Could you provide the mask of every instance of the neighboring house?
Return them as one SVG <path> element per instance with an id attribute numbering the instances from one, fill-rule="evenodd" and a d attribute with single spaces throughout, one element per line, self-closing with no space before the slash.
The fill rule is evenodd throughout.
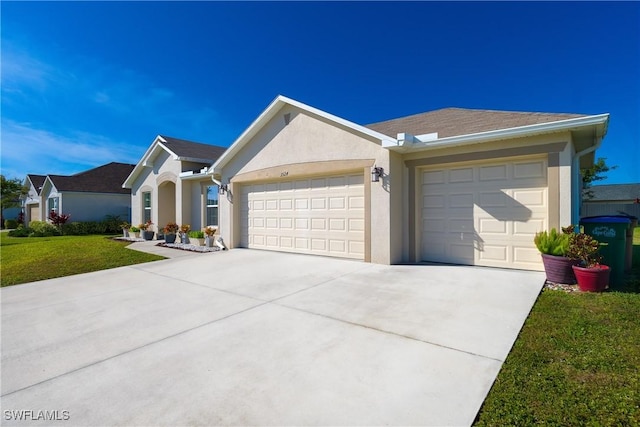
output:
<path id="1" fill-rule="evenodd" d="M 130 219 L 131 201 L 130 191 L 121 187 L 121 183 L 133 171 L 134 165 L 114 162 L 70 176 L 54 175 L 47 175 L 41 187 L 38 203 L 32 202 L 31 205 L 38 205 L 41 220 L 47 219 L 51 210 L 62 213 L 71 215 L 70 221 L 103 221 L 106 215 L 119 216 L 124 220 Z M 32 221 L 35 213 L 35 207 L 29 210 Z"/>
<path id="2" fill-rule="evenodd" d="M 131 189 L 132 223 L 136 225 L 150 220 L 154 223 L 153 231 L 161 230 L 168 222 L 176 222 L 181 225 L 189 224 L 192 229 L 198 230 L 207 225 L 218 225 L 218 188 L 207 173 L 207 168 L 224 152 L 226 148 L 158 135 L 121 187 Z"/>
<path id="3" fill-rule="evenodd" d="M 45 175 L 28 174 L 25 179 L 24 186 L 28 188 L 27 194 L 23 198 L 22 203 L 24 210 L 25 217 L 24 221 L 27 225 L 32 221 L 42 221 L 45 217 L 40 197 L 40 193 L 46 177 Z"/>
<path id="4" fill-rule="evenodd" d="M 383 264 L 429 261 L 536 270 L 542 270 L 541 258 L 533 243 L 534 232 L 577 222 L 580 203 L 580 168 L 593 164 L 594 152 L 606 133 L 609 115 L 547 114 L 449 108 L 364 126 L 349 121 L 279 95 L 208 170 L 214 179 L 222 182 L 220 202 L 220 233 L 229 247 L 242 247 L 353 258 Z"/>
<path id="5" fill-rule="evenodd" d="M 613 185 L 603 185 L 593 186 L 590 188 L 593 194 L 591 199 L 583 201 L 583 205 L 582 216 L 612 215 L 625 214 L 640 218 L 640 184 L 615 184 Z"/>

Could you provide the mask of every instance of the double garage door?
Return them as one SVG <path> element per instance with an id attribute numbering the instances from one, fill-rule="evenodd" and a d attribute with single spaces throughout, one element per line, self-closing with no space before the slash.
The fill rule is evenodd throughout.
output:
<path id="1" fill-rule="evenodd" d="M 421 195 L 421 258 L 428 261 L 487 266 L 541 270 L 540 256 L 533 243 L 534 233 L 548 228 L 548 192 L 546 159 L 539 158 L 497 163 L 473 163 L 444 167 L 431 167 L 421 171 L 422 184 Z"/>
<path id="2" fill-rule="evenodd" d="M 242 187 L 240 219 L 241 246 L 250 248 L 342 257 L 357 259 L 364 259 L 365 212 L 364 181 L 363 173 L 246 185 Z"/>

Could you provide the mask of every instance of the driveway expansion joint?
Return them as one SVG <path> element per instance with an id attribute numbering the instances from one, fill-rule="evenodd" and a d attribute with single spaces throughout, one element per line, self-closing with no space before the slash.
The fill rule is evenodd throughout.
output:
<path id="1" fill-rule="evenodd" d="M 381 329 L 371 326 L 338 318 L 323 314 L 302 309 L 279 303 L 273 303 L 276 305 L 285 308 L 317 316 L 355 326 L 394 336 L 411 340 L 426 344 L 431 345 L 450 350 L 489 360 L 496 361 L 502 364 L 504 360 L 456 348 L 437 343 L 424 340 L 414 337 L 387 330 Z"/>

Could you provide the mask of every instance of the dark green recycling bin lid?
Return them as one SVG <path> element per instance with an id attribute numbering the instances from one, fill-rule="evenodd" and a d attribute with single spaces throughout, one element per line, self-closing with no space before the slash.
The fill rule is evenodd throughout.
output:
<path id="1" fill-rule="evenodd" d="M 580 225 L 584 227 L 584 232 L 593 237 L 601 243 L 599 253 L 603 258 L 602 263 L 611 268 L 610 281 L 609 285 L 611 289 L 621 288 L 624 284 L 624 275 L 626 255 L 626 241 L 627 231 L 631 223 L 630 218 L 619 216 L 597 216 L 593 217 L 587 217 L 580 220 Z"/>

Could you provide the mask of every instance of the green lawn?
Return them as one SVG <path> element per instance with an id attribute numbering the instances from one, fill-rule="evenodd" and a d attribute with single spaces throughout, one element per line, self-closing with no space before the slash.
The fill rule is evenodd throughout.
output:
<path id="1" fill-rule="evenodd" d="M 130 242 L 116 241 L 104 236 L 93 235 L 89 236 L 63 236 L 35 238 L 10 237 L 3 231 L 0 235 L 0 283 L 2 287 L 34 281 L 118 267 L 163 259 L 163 257 L 131 250 L 125 248 Z"/>
<path id="2" fill-rule="evenodd" d="M 538 299 L 483 405 L 476 421 L 477 426 L 530 425 L 581 426 L 640 425 L 640 292 L 640 227 L 634 230 L 634 272 L 628 276 L 628 292 L 608 292 L 600 294 L 565 293 L 561 291 L 544 290 Z"/>

